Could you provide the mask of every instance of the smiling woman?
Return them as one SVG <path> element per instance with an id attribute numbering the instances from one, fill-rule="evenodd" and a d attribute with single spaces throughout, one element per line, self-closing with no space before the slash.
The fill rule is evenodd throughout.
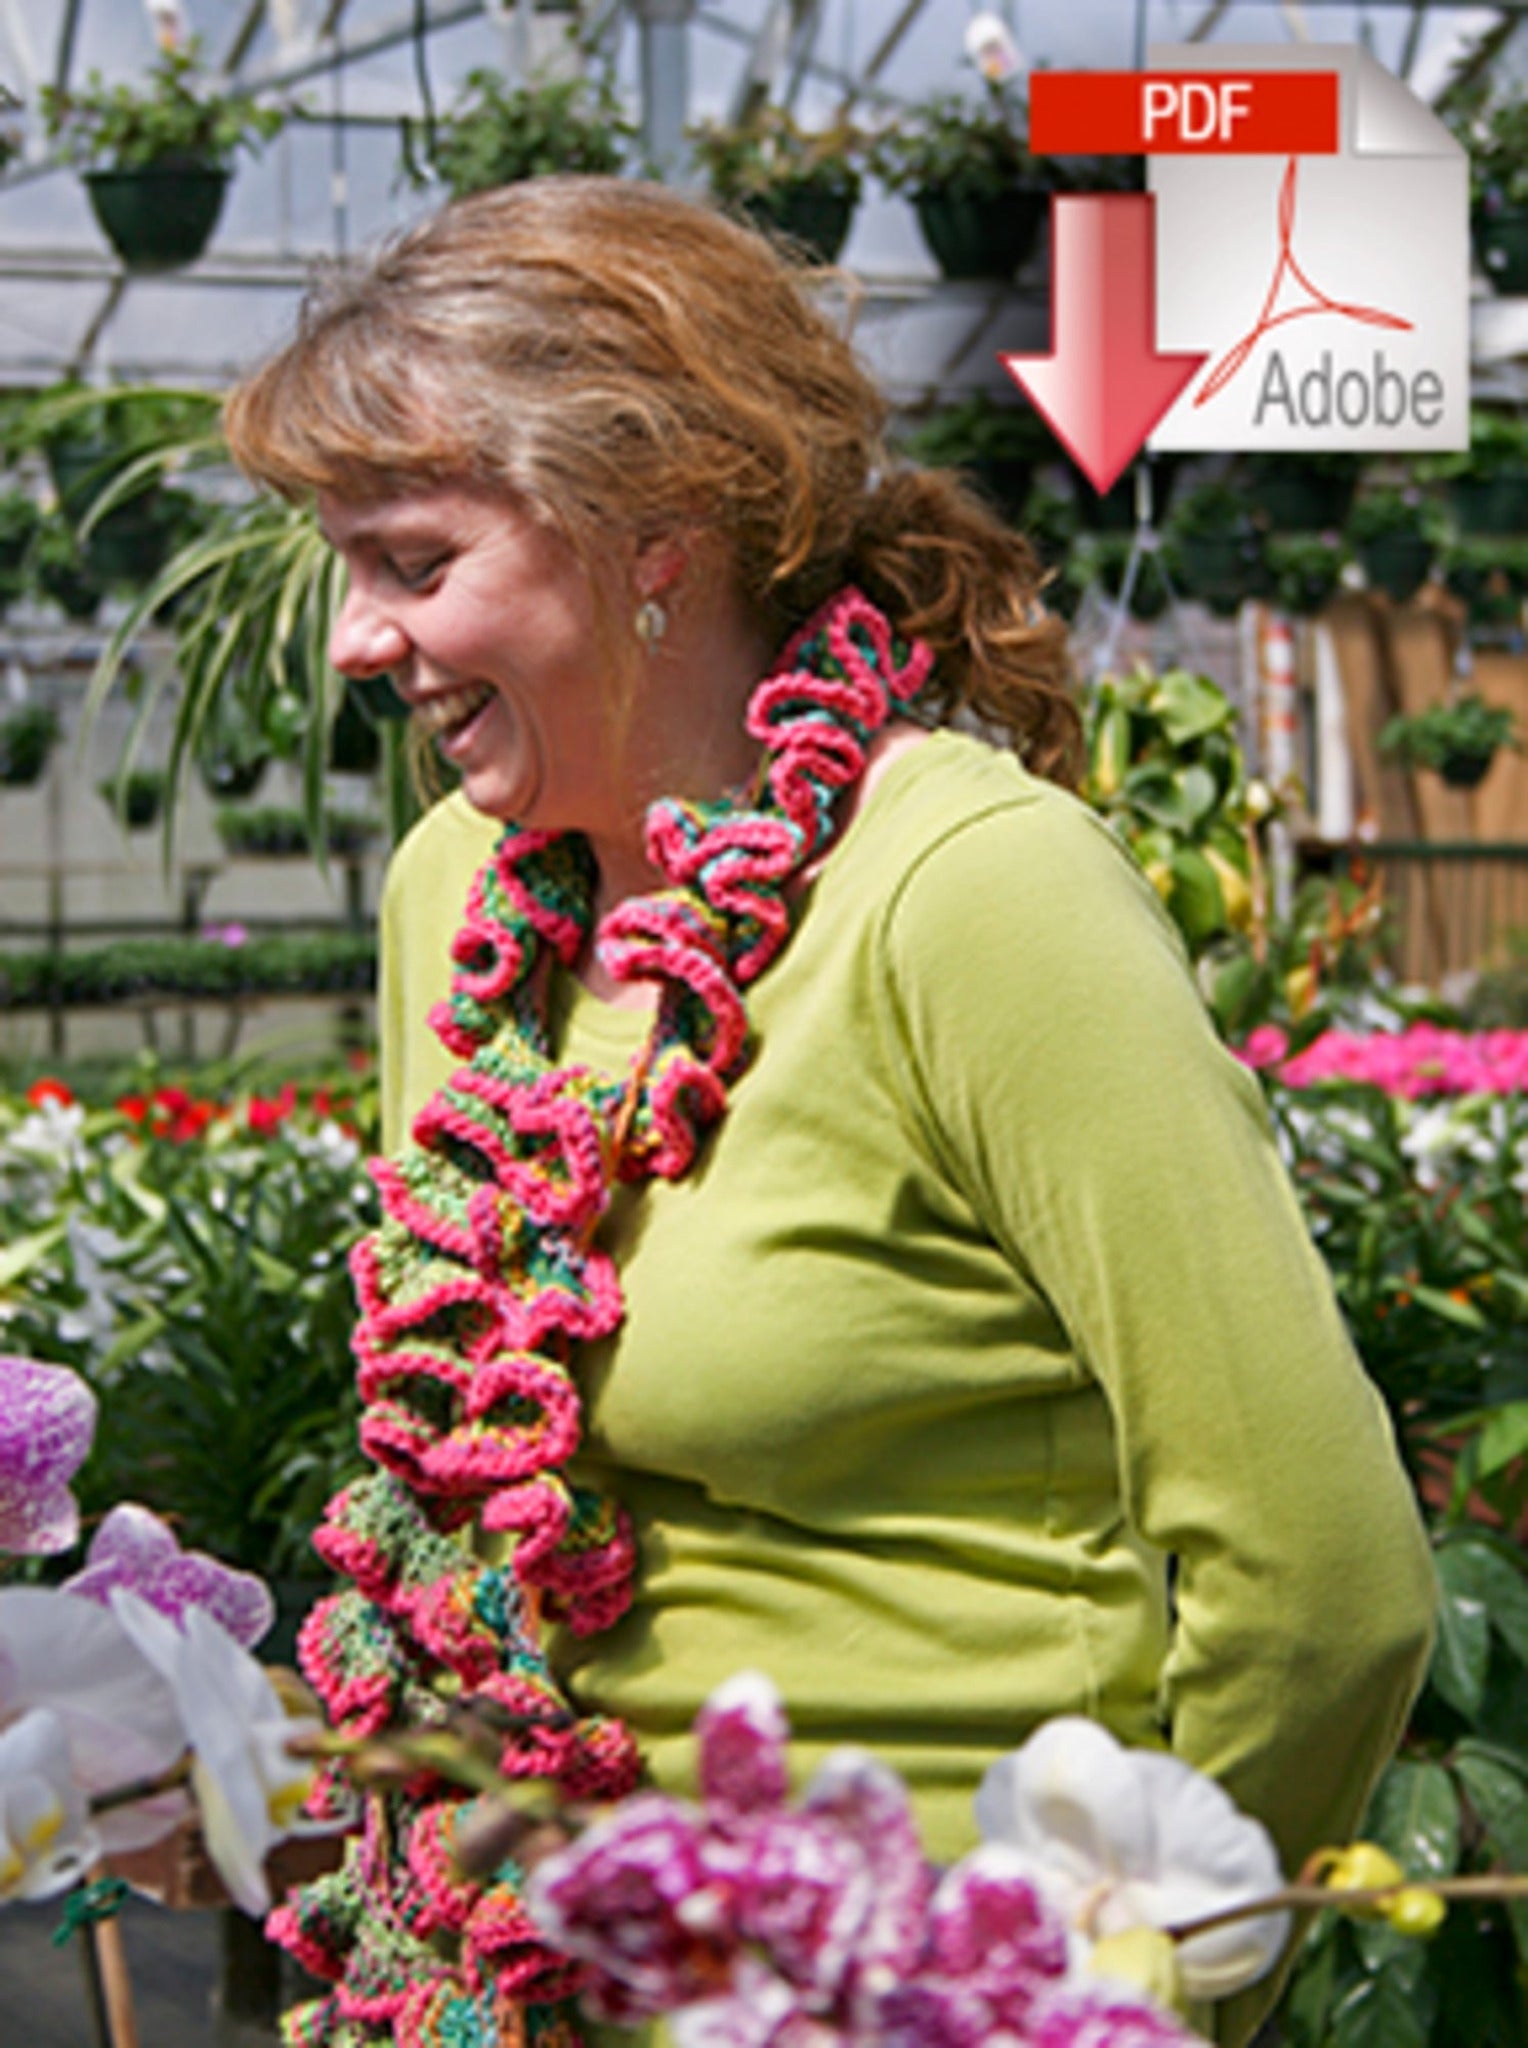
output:
<path id="1" fill-rule="evenodd" d="M 1076 1712 L 1209 1772 L 1272 1831 L 1286 1865 L 1348 1832 L 1403 1718 L 1427 1648 L 1431 1574 L 1408 1488 L 1277 1159 L 1255 1084 L 1214 1040 L 1169 920 L 1117 841 L 1066 789 L 1078 752 L 1061 642 L 1028 547 L 950 477 L 891 463 L 881 399 L 790 263 L 752 232 L 656 186 L 595 178 L 536 181 L 453 205 L 319 292 L 293 342 L 232 395 L 227 430 L 249 473 L 318 509 L 351 577 L 331 652 L 352 676 L 388 671 L 462 781 L 398 851 L 384 904 L 385 1221 L 356 1253 L 363 1442 L 377 1470 L 332 1503 L 318 1548 L 357 1582 L 309 1623 L 304 1666 L 342 1727 L 372 1735 L 475 1701 L 503 1738 L 503 1768 L 583 1800 L 687 1782 L 695 1712 L 737 1670 L 768 1670 L 784 1695 L 804 1769 L 851 1741 L 904 1775 L 932 1852 L 954 1860 L 976 1840 L 970 1800 L 993 1760 L 1054 1714 Z M 473 1800 L 433 1777 L 371 1804 L 345 1872 L 282 1909 L 277 1928 L 333 1988 L 287 2022 L 291 2042 L 575 2039 L 568 1961 L 530 1932 L 513 1862 L 468 1882 L 451 1859 Z"/>

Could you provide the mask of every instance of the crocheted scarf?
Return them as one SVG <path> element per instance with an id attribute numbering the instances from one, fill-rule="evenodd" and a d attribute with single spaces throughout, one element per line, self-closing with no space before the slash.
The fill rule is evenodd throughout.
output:
<path id="1" fill-rule="evenodd" d="M 591 931 L 594 863 L 582 839 L 507 827 L 473 886 L 453 951 L 452 993 L 430 1021 L 461 1064 L 415 1119 L 409 1146 L 373 1168 L 384 1220 L 352 1255 L 361 1314 L 355 1338 L 363 1447 L 376 1468 L 333 1500 L 314 1542 L 327 1563 L 354 1583 L 317 1605 L 300 1634 L 299 1660 L 339 1732 L 359 1739 L 471 1724 L 491 1730 L 503 1776 L 544 1781 L 574 1800 L 615 1799 L 634 1787 L 640 1760 L 621 1723 L 571 1709 L 545 1660 L 544 1624 L 590 1633 L 614 1622 L 630 1601 L 635 1550 L 624 1514 L 568 1477 L 581 1432 L 575 1348 L 613 1333 L 623 1316 L 618 1274 L 595 1236 L 616 1180 L 683 1176 L 748 1057 L 744 990 L 778 954 L 790 931 L 789 885 L 834 839 L 839 798 L 863 773 L 869 740 L 927 679 L 931 650 L 895 639 L 885 618 L 854 588 L 841 592 L 798 635 L 749 701 L 746 729 L 764 750 L 750 802 L 658 802 L 646 816 L 647 855 L 670 886 L 621 904 L 599 927 L 599 956 L 616 981 L 657 983 L 656 1022 L 628 1072 L 617 1077 L 554 1061 L 543 1015 L 546 952 L 571 968 Z M 501 2048 L 576 2044 L 577 1969 L 541 1941 L 522 1904 L 522 1871 L 511 1857 L 483 1880 L 465 1878 L 454 1853 L 480 1802 L 458 1785 L 423 1769 L 399 1789 L 369 1792 L 341 1868 L 289 1897 L 268 1931 L 332 1989 L 287 2014 L 282 2038 L 294 2048 Z M 501 1563 L 474 1554 L 477 1531 L 504 1532 Z M 344 1790 L 337 1775 L 323 1790 L 338 1813 Z"/>

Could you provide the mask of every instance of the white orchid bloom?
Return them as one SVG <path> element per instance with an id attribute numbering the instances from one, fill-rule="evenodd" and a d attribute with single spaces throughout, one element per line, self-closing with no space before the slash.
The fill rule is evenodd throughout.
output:
<path id="1" fill-rule="evenodd" d="M 90 1823 L 86 1796 L 75 1780 L 66 1730 L 60 1716 L 50 1709 L 34 1709 L 0 1733 L 0 1899 L 39 1899 L 66 1890 L 81 1880 L 101 1853 L 101 1842 Z"/>
<path id="2" fill-rule="evenodd" d="M 192 1779 L 208 1854 L 236 1903 L 256 1918 L 269 1911 L 271 1899 L 264 1866 L 268 1851 L 291 1834 L 312 1831 L 298 1817 L 314 1776 L 312 1762 L 292 1757 L 286 1745 L 294 1734 L 318 1731 L 317 1720 L 290 1718 L 268 1674 L 244 1648 L 202 1608 L 188 1608 L 181 1629 L 134 1593 L 117 1590 L 111 1593 L 111 1611 L 173 1691 L 193 1754 Z"/>
<path id="3" fill-rule="evenodd" d="M 1097 1722 L 1062 1716 L 1042 1726 L 1024 1746 L 991 1766 L 976 1796 L 976 1818 L 985 1838 L 1014 1844 L 1029 1857 L 1067 1923 L 1093 1942 L 1139 1927 L 1164 1929 L 1276 1893 L 1284 1883 L 1272 1841 L 1259 1823 L 1242 1814 L 1219 1786 L 1177 1758 L 1159 1752 L 1125 1749 Z M 1233 1923 L 1182 1943 L 1178 1957 L 1185 1994 L 1192 1999 L 1221 1999 L 1255 1981 L 1269 1971 L 1288 1937 L 1289 1915 L 1280 1911 Z"/>
<path id="4" fill-rule="evenodd" d="M 0 1729 L 38 1708 L 53 1709 L 65 1730 L 74 1781 L 87 1799 L 160 1777 L 172 1770 L 186 1752 L 186 1737 L 173 1692 L 108 1609 L 59 1590 L 35 1588 L 0 1588 Z M 190 1810 L 185 1792 L 175 1790 L 100 1814 L 96 1825 L 105 1849 L 122 1851 L 148 1846 L 170 1832 Z"/>

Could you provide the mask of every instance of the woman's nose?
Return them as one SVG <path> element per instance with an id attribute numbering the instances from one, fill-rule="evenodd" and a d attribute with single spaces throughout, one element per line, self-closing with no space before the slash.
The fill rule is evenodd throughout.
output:
<path id="1" fill-rule="evenodd" d="M 334 621 L 329 640 L 329 661 L 339 673 L 360 677 L 374 675 L 397 667 L 407 653 L 408 642 L 401 628 L 365 592 L 352 584 Z"/>

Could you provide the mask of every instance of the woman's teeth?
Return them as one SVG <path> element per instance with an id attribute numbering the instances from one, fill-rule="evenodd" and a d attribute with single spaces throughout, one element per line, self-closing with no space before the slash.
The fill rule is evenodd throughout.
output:
<path id="1" fill-rule="evenodd" d="M 416 706 L 415 715 L 419 728 L 426 736 L 435 737 L 464 726 L 487 702 L 493 693 L 488 686 L 473 686 L 433 696 Z"/>

